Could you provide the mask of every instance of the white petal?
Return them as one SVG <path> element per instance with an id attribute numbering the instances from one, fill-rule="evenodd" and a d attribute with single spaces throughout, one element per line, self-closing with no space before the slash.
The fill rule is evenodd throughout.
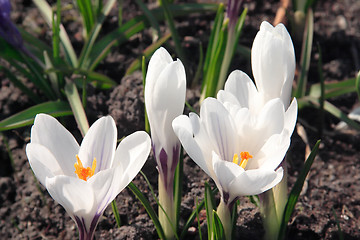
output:
<path id="1" fill-rule="evenodd" d="M 207 133 L 208 133 L 209 139 L 212 143 L 211 149 L 212 149 L 218 154 L 220 158 L 228 161 L 232 159 L 236 148 L 238 144 L 237 140 L 236 129 L 229 113 L 219 101 L 213 98 L 208 98 L 203 101 L 200 112 L 200 117 Z"/>
<path id="2" fill-rule="evenodd" d="M 279 179 L 277 172 L 273 171 L 266 170 L 260 169 L 250 170 L 245 171 L 234 179 L 230 186 L 229 185 L 231 195 L 232 197 L 241 196 L 252 195 L 256 195 L 261 193 L 267 190 L 277 184 L 279 182 L 275 182 Z"/>
<path id="3" fill-rule="evenodd" d="M 91 223 L 96 213 L 97 207 L 95 200 L 95 193 L 92 189 L 90 184 L 87 184 L 87 182 L 80 179 L 71 177 L 63 176 L 57 176 L 55 177 L 46 179 L 46 187 L 48 191 L 52 198 L 65 208 L 65 209 L 72 218 L 76 216 L 84 218 L 88 231 Z"/>
<path id="4" fill-rule="evenodd" d="M 200 147 L 197 140 L 195 142 L 193 127 L 189 117 L 185 116 L 186 115 L 182 115 L 176 118 L 175 118 L 172 124 L 175 133 L 179 139 L 185 150 L 190 157 L 198 165 L 209 175 L 211 174 L 211 165 L 209 169 L 207 161 L 211 160 L 211 152 L 204 152 Z M 191 118 L 196 119 L 194 114 L 193 114 Z M 194 126 L 198 127 L 198 123 Z M 204 153 L 209 153 L 205 155 Z"/>
<path id="5" fill-rule="evenodd" d="M 272 136 L 268 139 L 264 145 L 257 154 L 255 158 L 248 162 L 247 169 L 263 168 L 270 170 L 274 170 L 281 164 L 290 145 L 290 136 L 286 130 L 281 134 L 276 134 Z"/>
<path id="6" fill-rule="evenodd" d="M 120 143 L 116 151 L 113 166 L 115 167 L 120 166 L 121 171 L 127 173 L 131 176 L 135 177 L 145 163 L 147 159 L 151 149 L 151 142 L 150 138 L 146 132 L 141 131 L 137 131 L 123 139 Z"/>
<path id="7" fill-rule="evenodd" d="M 30 165 L 36 177 L 37 177 L 41 184 L 45 186 L 45 181 L 46 177 L 53 177 L 57 175 L 64 175 L 63 171 L 61 167 L 55 158 L 49 150 L 45 147 L 39 144 L 31 142 L 31 143 L 27 144 L 26 149 L 26 154 L 29 160 Z"/>
<path id="8" fill-rule="evenodd" d="M 38 114 L 35 118 L 34 124 L 31 130 L 31 143 L 37 143 L 42 145 L 47 148 L 60 163 L 65 175 L 69 175 L 70 176 L 74 174 L 74 164 L 76 161 L 76 155 L 79 149 L 79 146 L 75 139 L 68 130 L 65 129 L 56 119 L 49 115 L 43 114 Z"/>
<path id="9" fill-rule="evenodd" d="M 214 176 L 213 178 L 216 183 L 220 185 L 221 186 L 218 186 L 219 190 L 224 191 L 222 192 L 230 193 L 230 186 L 233 180 L 238 176 L 244 172 L 244 169 L 236 164 L 232 162 L 221 160 L 217 154 L 213 152 L 212 158 L 214 171 L 216 178 Z"/>
<path id="10" fill-rule="evenodd" d="M 109 116 L 98 119 L 93 125 L 92 125 L 82 141 L 79 153 L 79 157 L 84 167 L 91 167 L 94 159 L 95 157 L 97 162 L 95 173 L 100 171 L 111 167 L 114 155 L 116 144 L 117 132 L 114 120 Z"/>
<path id="11" fill-rule="evenodd" d="M 146 82 L 150 87 L 154 85 L 154 83 L 160 74 L 166 66 L 172 62 L 173 62 L 173 60 L 169 53 L 167 52 L 165 48 L 162 47 L 155 51 L 149 62 L 148 68 L 146 76 Z"/>
<path id="12" fill-rule="evenodd" d="M 131 182 L 141 169 L 148 157 L 151 147 L 151 142 L 150 138 L 146 132 L 139 131 L 130 135 L 121 141 L 115 155 L 113 166 L 112 168 L 100 172 L 88 179 L 88 182 L 91 186 L 95 194 L 97 209 L 97 214 L 101 214 L 112 200 L 113 201 L 118 194 Z"/>
<path id="13" fill-rule="evenodd" d="M 285 125 L 284 127 L 291 135 L 293 132 L 296 124 L 297 118 L 298 109 L 297 102 L 296 98 L 294 98 L 290 105 L 285 114 Z"/>
<path id="14" fill-rule="evenodd" d="M 284 118 L 285 114 L 284 110 L 284 106 L 282 102 L 279 98 L 275 98 L 277 99 L 273 99 L 266 103 L 264 107 L 261 111 L 258 117 L 258 122 L 257 124 L 259 127 L 264 129 L 263 136 L 272 136 L 270 135 L 281 133 L 284 128 Z"/>
<path id="15" fill-rule="evenodd" d="M 174 118 L 182 114 L 185 105 L 186 83 L 186 76 L 184 67 L 180 60 L 176 60 L 163 67 L 161 73 L 156 76 L 156 80 L 152 82 L 152 86 L 147 81 L 145 88 L 145 101 L 151 132 L 153 142 L 158 155 L 161 149 L 164 148 L 167 153 L 171 152 L 173 148 L 178 142 L 178 141 L 172 129 L 171 124 Z"/>
<path id="16" fill-rule="evenodd" d="M 263 22 L 261 25 L 260 30 L 255 37 L 252 49 L 251 56 L 253 73 L 258 90 L 263 94 L 267 100 L 279 97 L 283 100 L 286 109 L 290 101 L 292 82 L 294 77 L 295 65 L 295 59 L 294 48 L 289 34 L 283 24 L 279 24 L 274 28 L 268 22 Z"/>
<path id="17" fill-rule="evenodd" d="M 284 125 L 284 109 L 282 101 L 279 98 L 268 101 L 259 113 L 254 115 L 250 111 L 245 108 L 239 109 L 235 116 L 237 130 L 240 138 L 237 150 L 236 152 L 246 151 L 253 155 L 257 155 L 257 153 L 271 136 L 275 134 L 279 134 L 283 131 Z"/>
<path id="18" fill-rule="evenodd" d="M 254 105 L 253 101 L 258 98 L 258 93 L 256 88 L 253 82 L 246 73 L 243 72 L 238 70 L 234 70 L 229 76 L 225 84 L 225 86 L 224 90 L 229 93 L 236 97 L 240 106 L 248 108 L 252 105 Z"/>
<path id="19" fill-rule="evenodd" d="M 120 183 L 125 173 L 121 172 L 116 172 L 116 168 L 110 168 L 99 172 L 90 178 L 88 179 L 87 183 L 95 194 L 94 193 L 95 214 L 101 215 L 111 201 L 113 201 L 118 194 L 119 194 L 122 189 L 119 191 L 115 187 L 119 184 L 118 179 Z"/>

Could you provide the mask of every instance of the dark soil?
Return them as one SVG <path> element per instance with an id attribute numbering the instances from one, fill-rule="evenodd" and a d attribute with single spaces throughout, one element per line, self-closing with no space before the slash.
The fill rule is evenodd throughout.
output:
<path id="1" fill-rule="evenodd" d="M 341 233 L 344 239 L 360 239 L 360 135 L 358 131 L 350 130 L 335 130 L 338 119 L 326 114 L 325 128 L 319 153 L 306 180 L 303 190 L 288 226 L 287 239 L 340 239 Z M 5 132 L 0 135 L 0 239 L 76 239 L 77 233 L 75 224 L 60 205 L 51 198 L 44 187 L 39 184 L 32 172 L 25 154 L 25 146 L 29 142 L 30 127 Z M 90 123 L 94 122 L 98 117 L 109 114 L 115 119 L 118 129 L 118 138 L 144 128 L 144 104 L 141 72 L 122 78 L 128 65 L 141 54 L 151 41 L 150 31 L 144 31 L 125 44 L 114 48 L 97 70 L 109 76 L 119 83 L 118 87 L 105 91 L 101 91 L 88 85 L 88 102 L 86 110 Z M 319 42 L 323 55 L 323 71 L 326 82 L 339 81 L 354 77 L 360 66 L 359 62 L 360 42 L 360 2 L 355 0 L 331 1 L 319 0 L 314 13 L 315 22 L 314 46 Z M 129 189 L 124 189 L 116 199 L 123 226 L 117 228 L 111 207 L 106 210 L 96 230 L 96 239 L 157 239 L 157 233 L 144 208 Z M 184 224 L 194 208 L 196 199 L 202 200 L 204 196 L 204 181 L 211 181 L 203 171 L 190 159 L 186 156 L 184 167 L 184 183 L 180 225 Z M 197 51 L 200 40 L 206 46 L 213 14 L 196 14 L 192 16 L 177 19 L 178 28 L 188 55 Z M 250 47 L 261 22 L 265 20 L 272 22 L 279 5 L 279 1 L 246 1 L 246 5 L 249 9 L 240 43 L 245 46 Z M 32 2 L 27 0 L 14 0 L 12 18 L 16 23 L 50 44 L 51 32 L 46 26 Z M 241 197 L 238 210 L 239 216 L 237 223 L 235 238 L 250 239 L 262 239 L 264 234 L 259 209 L 246 197 Z M 0 120 L 32 105 L 28 98 L 19 90 L 0 72 L 1 85 L 0 94 Z M 287 157 L 289 168 L 289 191 L 302 168 L 305 157 L 305 144 L 295 130 Z M 304 126 L 312 148 L 318 138 L 316 119 L 320 115 L 312 109 L 305 109 L 299 113 L 299 123 Z M 80 49 L 82 40 L 79 17 L 77 19 L 75 10 L 68 10 L 64 19 L 66 29 L 69 29 L 72 42 Z M 358 104 L 358 98 L 354 92 L 329 101 L 347 113 Z M 143 169 L 155 190 L 157 185 L 157 173 L 155 161 L 150 157 Z M 236 54 L 231 69 L 240 69 L 251 75 L 250 59 Z M 319 56 L 317 48 L 313 46 L 312 61 L 309 74 L 309 84 L 318 82 L 317 63 Z M 124 0 L 124 21 L 141 13 L 134 1 Z M 156 208 L 156 204 L 142 176 L 139 173 L 134 182 Z M 113 8 L 111 16 L 106 22 L 104 33 L 113 30 L 117 23 L 117 10 Z M 198 108 L 199 87 L 187 91 L 188 102 Z M 80 136 L 72 117 L 61 119 L 65 126 L 73 132 L 75 136 Z M 196 221 L 188 232 L 188 239 L 198 239 L 198 226 Z M 189 75 L 195 71 L 199 56 L 191 56 Z M 206 224 L 204 212 L 200 212 L 201 231 L 206 233 Z M 300 50 L 297 46 L 295 54 L 300 55 Z M 152 0 L 148 5 L 155 6 Z M 166 47 L 170 50 L 171 42 Z"/>

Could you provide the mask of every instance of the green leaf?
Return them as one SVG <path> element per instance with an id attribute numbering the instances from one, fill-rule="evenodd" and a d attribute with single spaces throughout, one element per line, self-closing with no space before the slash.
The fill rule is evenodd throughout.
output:
<path id="1" fill-rule="evenodd" d="M 221 240 L 225 240 L 225 235 L 223 225 L 220 219 L 215 210 L 213 210 L 212 215 L 213 220 L 212 227 L 213 233 L 212 231 L 214 238 L 211 239 Z"/>
<path id="2" fill-rule="evenodd" d="M 155 226 L 157 232 L 160 239 L 166 239 L 162 227 L 160 223 L 157 215 L 153 208 L 152 208 L 150 203 L 136 186 L 135 184 L 131 182 L 127 187 L 128 187 L 139 200 L 144 207 L 147 212 L 152 220 Z"/>
<path id="3" fill-rule="evenodd" d="M 359 100 L 360 98 L 360 71 L 359 71 L 356 78 L 356 89 L 358 96 Z"/>
<path id="4" fill-rule="evenodd" d="M 95 42 L 99 34 L 102 27 L 102 25 L 105 19 L 109 13 L 114 4 L 115 4 L 116 0 L 109 0 L 103 8 L 97 19 L 97 21 L 93 28 L 92 28 L 88 38 L 81 52 L 79 60 L 79 68 L 88 68 L 89 65 L 90 67 L 90 61 L 89 56 L 91 52 Z"/>
<path id="5" fill-rule="evenodd" d="M 20 32 L 26 46 L 26 48 L 30 50 L 34 55 L 40 59 L 43 57 L 43 51 L 52 52 L 52 48 L 48 45 L 42 41 L 35 37 L 31 34 L 19 27 L 18 28 L 18 29 Z"/>
<path id="6" fill-rule="evenodd" d="M 121 226 L 121 221 L 120 217 L 116 203 L 116 200 L 114 199 L 111 204 L 115 219 L 118 227 L 120 228 Z"/>
<path id="7" fill-rule="evenodd" d="M 146 69 L 145 58 L 143 55 L 142 60 L 142 72 L 143 82 L 142 80 L 143 88 L 143 93 L 145 96 L 145 92 L 146 76 Z M 149 135 L 150 133 L 150 125 L 149 123 L 146 107 L 144 102 L 144 107 L 145 123 L 145 130 Z"/>
<path id="8" fill-rule="evenodd" d="M 317 154 L 321 140 L 318 140 L 311 152 L 305 163 L 304 167 L 300 173 L 290 193 L 285 209 L 281 224 L 279 233 L 278 240 L 280 240 L 284 239 L 287 224 L 289 221 L 293 211 L 296 203 L 300 194 L 304 183 L 308 173 L 309 172 L 315 158 Z"/>
<path id="9" fill-rule="evenodd" d="M 55 117 L 72 115 L 71 108 L 67 102 L 59 101 L 50 101 L 48 102 L 42 103 L 31 107 L 27 109 L 9 117 L 1 121 L 0 122 L 0 131 L 8 130 L 17 128 L 29 125 L 33 123 L 36 114 L 41 113 L 45 113 L 51 115 Z"/>
<path id="10" fill-rule="evenodd" d="M 236 201 L 235 201 L 232 211 L 231 218 L 232 216 L 232 231 L 231 236 L 235 236 L 236 226 L 237 221 L 238 217 L 238 211 L 237 211 L 239 204 L 240 201 L 238 200 Z M 256 197 L 258 196 L 253 196 Z"/>
<path id="11" fill-rule="evenodd" d="M 323 137 L 322 136 L 323 131 L 324 127 L 324 111 L 325 93 L 325 82 L 322 69 L 323 64 L 322 61 L 322 53 L 321 48 L 319 42 L 318 44 L 319 57 L 318 64 L 318 71 L 320 82 L 320 93 L 321 93 L 319 101 L 320 103 L 320 124 L 318 132 L 319 132 L 319 138 Z"/>
<path id="12" fill-rule="evenodd" d="M 43 73 L 44 69 L 33 62 L 32 59 L 21 53 L 23 61 L 22 62 L 26 64 L 26 65 L 34 76 L 34 78 L 30 78 L 38 88 L 41 89 L 48 99 L 52 100 L 56 100 L 56 95 L 50 85 L 48 81 L 43 75 Z"/>
<path id="13" fill-rule="evenodd" d="M 108 89 L 117 85 L 119 84 L 115 82 L 115 81 L 103 74 L 95 72 L 89 71 L 85 71 L 79 70 L 80 73 L 85 75 L 88 82 L 94 82 L 99 85 L 97 87 L 104 89 Z"/>
<path id="14" fill-rule="evenodd" d="M 356 86 L 356 78 L 353 78 L 341 81 L 332 83 L 324 83 L 324 99 L 334 98 L 343 95 L 347 93 L 351 93 L 357 91 Z M 315 98 L 320 98 L 321 96 L 321 83 L 316 83 L 318 84 L 313 84 L 311 87 L 308 95 Z"/>
<path id="15" fill-rule="evenodd" d="M 300 98 L 304 96 L 305 94 L 307 82 L 307 77 L 310 64 L 313 38 L 314 29 L 314 21 L 313 12 L 311 8 L 309 8 L 307 14 L 306 22 L 305 26 L 305 30 L 302 49 L 300 63 L 301 61 L 300 70 L 300 75 L 298 81 L 297 88 L 295 92 L 295 96 L 296 98 Z"/>
<path id="16" fill-rule="evenodd" d="M 236 51 L 236 48 L 238 44 L 241 33 L 241 31 L 244 25 L 246 14 L 247 16 L 247 9 L 245 8 L 240 17 L 239 17 L 235 28 L 233 33 L 231 29 L 227 29 L 227 40 L 225 48 L 224 55 L 220 61 L 221 61 L 221 65 L 220 72 L 219 76 L 217 80 L 217 86 L 215 91 L 215 95 L 219 90 L 223 89 L 225 81 L 227 77 L 230 64 Z"/>
<path id="17" fill-rule="evenodd" d="M 48 72 L 48 76 L 52 87 L 56 93 L 56 94 L 59 99 L 60 95 L 60 92 L 58 82 L 58 77 L 56 73 L 52 72 Z M 48 55 L 48 54 L 45 50 L 44 54 L 44 58 L 45 62 L 46 70 L 54 68 L 54 67 L 49 56 Z"/>
<path id="18" fill-rule="evenodd" d="M 172 38 L 175 44 L 175 49 L 178 56 L 184 65 L 186 70 L 187 63 L 187 59 L 184 51 L 181 45 L 181 42 L 179 34 L 175 26 L 174 18 L 172 13 L 169 8 L 168 4 L 168 0 L 159 0 L 159 2 L 162 7 L 165 17 L 167 24 L 172 36 Z"/>
<path id="19" fill-rule="evenodd" d="M 213 236 L 213 230 L 214 232 L 213 226 L 214 228 L 213 221 L 214 221 L 213 216 L 215 201 L 213 193 L 212 193 L 210 185 L 206 182 L 205 183 L 205 205 L 207 220 L 208 235 L 208 239 L 211 240 Z"/>
<path id="20" fill-rule="evenodd" d="M 216 93 L 216 89 L 219 75 L 221 70 L 222 62 L 223 61 L 226 48 L 227 36 L 227 21 L 222 27 L 220 32 L 219 33 L 218 39 L 216 43 L 215 44 L 215 50 L 214 55 L 211 56 L 211 62 L 210 62 L 208 70 L 205 74 L 205 79 L 206 83 L 203 87 L 202 94 L 200 101 L 201 101 L 207 97 L 215 97 Z"/>
<path id="21" fill-rule="evenodd" d="M 78 64 L 78 60 L 72 45 L 69 38 L 63 25 L 60 25 L 60 39 L 65 51 L 65 55 L 70 64 L 75 68 Z M 52 10 L 49 4 L 44 0 L 33 0 L 33 1 L 37 7 L 50 28 L 52 27 Z"/>
<path id="22" fill-rule="evenodd" d="M 86 37 L 88 36 L 92 29 L 94 25 L 95 18 L 94 15 L 94 11 L 92 5 L 92 1 L 84 0 L 77 0 L 77 5 L 79 9 L 80 14 L 83 20 L 84 26 L 85 24 L 86 33 Z"/>
<path id="23" fill-rule="evenodd" d="M 81 132 L 84 137 L 89 128 L 89 124 L 83 107 L 82 102 L 77 89 L 75 83 L 69 81 L 65 86 L 64 90 L 74 115 L 76 121 Z"/>
<path id="24" fill-rule="evenodd" d="M 344 240 L 344 236 L 342 231 L 341 229 L 340 222 L 333 207 L 332 208 L 332 212 L 334 216 L 335 220 L 338 230 L 338 234 L 339 240 Z"/>
<path id="25" fill-rule="evenodd" d="M 201 201 L 193 211 L 184 225 L 183 229 L 180 236 L 180 239 L 185 239 L 185 237 L 189 228 L 192 224 L 194 222 L 195 218 L 200 211 L 205 205 L 205 199 Z M 215 195 L 218 191 L 219 190 L 215 187 L 212 191 L 212 195 Z"/>
<path id="26" fill-rule="evenodd" d="M 351 127 L 352 127 L 357 130 L 360 130 L 360 125 L 356 122 L 348 117 L 348 116 L 335 106 L 326 100 L 324 103 L 324 110 L 328 112 L 340 120 L 345 122 Z M 320 106 L 319 99 L 314 98 L 310 97 L 305 97 L 301 99 L 298 99 L 299 109 L 303 108 L 304 107 L 314 107 L 320 110 Z"/>
<path id="27" fill-rule="evenodd" d="M 184 162 L 183 160 L 184 158 L 183 153 L 183 149 L 181 146 L 180 152 L 180 156 L 178 164 L 175 171 L 174 182 L 174 200 L 175 204 L 174 204 L 176 209 L 175 211 L 176 217 L 176 221 L 175 225 L 176 231 L 177 233 L 179 229 L 180 213 L 181 203 L 182 198 L 183 178 L 184 173 L 183 170 L 183 166 Z"/>
<path id="28" fill-rule="evenodd" d="M 144 22 L 140 22 L 136 24 L 127 29 L 127 25 L 124 25 L 121 27 L 115 32 L 113 32 L 94 44 L 93 48 L 89 56 L 88 55 L 88 60 L 90 65 L 89 69 L 94 70 L 97 65 L 106 57 L 109 52 L 111 47 L 117 44 L 121 45 L 122 44 L 128 40 L 135 34 L 141 31 L 145 28 Z"/>
<path id="29" fill-rule="evenodd" d="M 9 60 L 13 60 L 22 61 L 22 57 L 19 51 L 10 44 L 5 41 L 6 40 L 1 37 L 0 38 L 0 46 L 2 47 L 0 52 L 0 56 L 6 60 L 9 61 Z"/>
<path id="30" fill-rule="evenodd" d="M 150 10 L 148 8 L 143 2 L 142 0 L 135 0 L 137 4 L 141 9 L 144 13 L 152 28 L 154 28 L 156 30 L 156 34 L 159 36 L 161 36 L 161 33 L 159 24 L 157 20 Z"/>
<path id="31" fill-rule="evenodd" d="M 116 44 L 120 45 L 127 41 L 132 36 L 150 26 L 150 24 L 144 14 L 139 16 L 135 17 L 124 24 L 122 26 L 106 35 L 95 43 L 93 48 L 89 56 L 90 62 L 90 69 L 93 70 L 99 63 L 108 53 L 111 47 Z M 169 5 L 169 9 L 172 13 L 174 17 L 182 16 L 186 16 L 192 13 L 203 12 L 212 12 L 217 10 L 217 4 L 204 4 L 190 3 L 188 4 L 179 4 Z M 161 8 L 157 8 L 150 11 L 155 18 L 159 21 L 164 20 L 164 16 L 163 12 Z"/>
<path id="32" fill-rule="evenodd" d="M 222 25 L 224 17 L 224 5 L 219 3 L 219 7 L 218 7 L 216 16 L 214 21 L 214 25 L 211 32 L 208 45 L 207 48 L 204 65 L 203 72 L 204 79 L 206 79 L 206 74 L 208 73 L 209 69 L 210 62 L 213 58 L 215 53 L 214 53 L 216 48 L 216 44 L 218 41 L 219 35 Z M 202 88 L 204 88 L 204 84 L 206 84 L 205 80 L 204 80 Z"/>

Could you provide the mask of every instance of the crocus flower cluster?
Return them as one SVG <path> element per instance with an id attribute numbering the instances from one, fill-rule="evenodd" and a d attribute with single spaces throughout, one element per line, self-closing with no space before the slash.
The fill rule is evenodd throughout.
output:
<path id="1" fill-rule="evenodd" d="M 150 137 L 144 132 L 136 132 L 123 139 L 116 149 L 117 132 L 114 120 L 109 116 L 100 118 L 91 127 L 85 136 L 80 147 L 72 135 L 54 118 L 45 114 L 37 114 L 31 133 L 31 141 L 26 148 L 26 152 L 30 165 L 41 184 L 45 186 L 52 198 L 62 205 L 78 226 L 80 239 L 92 239 L 99 219 L 108 205 L 130 182 L 138 173 L 146 161 L 151 148 Z"/>
<path id="2" fill-rule="evenodd" d="M 188 154 L 214 181 L 221 194 L 221 200 L 217 212 L 224 226 L 226 239 L 231 239 L 231 222 L 230 211 L 234 203 L 240 196 L 260 194 L 272 188 L 280 182 L 284 172 L 281 164 L 288 149 L 297 118 L 297 103 L 295 98 L 290 105 L 291 89 L 295 67 L 294 51 L 291 39 L 285 27 L 281 24 L 275 27 L 263 21 L 252 46 L 252 67 L 256 85 L 244 72 L 237 70 L 232 72 L 227 79 L 224 90 L 219 91 L 216 98 L 206 98 L 201 105 L 200 115 L 193 113 L 182 115 L 185 101 L 186 83 L 185 69 L 180 60 L 174 61 L 167 51 L 163 48 L 158 49 L 150 60 L 146 78 L 145 93 L 145 103 L 151 130 L 152 142 L 146 132 L 137 132 L 125 138 L 116 149 L 116 125 L 111 117 L 102 117 L 93 124 L 79 147 L 73 136 L 53 117 L 43 114 L 37 115 L 31 133 L 31 142 L 27 145 L 26 152 L 31 166 L 39 181 L 45 186 L 52 197 L 63 206 L 77 224 L 80 234 L 80 239 L 92 239 L 97 224 L 106 207 L 135 176 L 140 170 L 147 158 L 151 147 L 151 143 L 159 174 L 159 195 L 160 203 L 166 212 L 166 217 L 159 207 L 159 217 L 167 238 L 174 238 L 174 233 L 169 224 L 175 224 L 173 196 L 174 173 L 178 162 L 181 143 Z"/>
<path id="3" fill-rule="evenodd" d="M 297 103 L 295 98 L 288 108 L 291 92 L 291 85 L 293 80 L 295 64 L 294 52 L 290 36 L 283 25 L 279 25 L 274 28 L 268 22 L 263 22 L 253 44 L 252 51 L 252 66 L 256 84 L 243 72 L 237 70 L 231 73 L 226 82 L 225 89 L 218 92 L 217 98 L 208 98 L 204 100 L 200 110 L 200 117 L 193 112 L 188 116 L 179 116 L 173 122 L 173 127 L 187 153 L 215 182 L 221 194 L 221 205 L 226 205 L 230 209 L 234 201 L 240 196 L 259 194 L 270 189 L 280 182 L 283 176 L 283 170 L 280 165 L 290 145 L 290 140 L 297 118 Z M 230 240 L 231 230 L 227 229 L 226 238 Z"/>

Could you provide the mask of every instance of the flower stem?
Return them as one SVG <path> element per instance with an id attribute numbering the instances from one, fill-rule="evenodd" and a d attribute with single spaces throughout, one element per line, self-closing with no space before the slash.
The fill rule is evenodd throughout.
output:
<path id="1" fill-rule="evenodd" d="M 217 214 L 219 217 L 222 223 L 225 234 L 225 239 L 227 240 L 231 240 L 232 238 L 232 221 L 230 207 L 224 202 L 222 198 L 221 199 L 219 206 L 217 208 Z"/>
<path id="2" fill-rule="evenodd" d="M 274 239 L 278 239 L 280 229 L 283 218 L 283 215 L 287 201 L 287 176 L 286 165 L 284 161 L 283 166 L 284 170 L 284 175 L 282 181 L 278 185 L 264 193 L 264 198 L 261 205 L 261 212 L 263 216 L 264 225 L 265 231 L 265 239 L 268 240 Z"/>
<path id="3" fill-rule="evenodd" d="M 164 231 L 166 239 L 170 240 L 175 238 L 175 227 L 176 218 L 174 202 L 173 195 L 173 188 L 167 188 L 161 176 L 159 174 L 159 181 L 158 185 L 159 189 L 159 202 L 161 206 L 159 206 L 159 220 L 162 227 Z"/>

